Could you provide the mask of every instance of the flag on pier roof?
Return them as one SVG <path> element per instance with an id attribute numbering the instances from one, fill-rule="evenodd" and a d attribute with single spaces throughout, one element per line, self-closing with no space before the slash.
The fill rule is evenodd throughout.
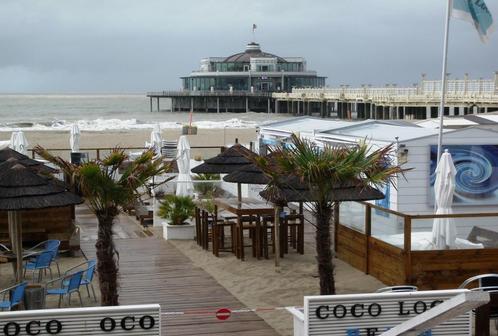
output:
<path id="1" fill-rule="evenodd" d="M 256 24 L 252 24 L 254 25 L 252 26 L 253 32 L 256 30 L 257 26 Z"/>
<path id="2" fill-rule="evenodd" d="M 488 8 L 483 0 L 452 0 L 452 15 L 453 17 L 465 20 L 473 24 L 477 31 L 482 42 L 488 42 L 489 36 L 493 30 L 493 19 L 491 14 Z"/>

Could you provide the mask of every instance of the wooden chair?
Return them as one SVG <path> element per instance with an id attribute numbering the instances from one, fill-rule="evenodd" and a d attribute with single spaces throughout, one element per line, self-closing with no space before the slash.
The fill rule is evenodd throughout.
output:
<path id="1" fill-rule="evenodd" d="M 146 227 L 153 224 L 153 216 L 145 205 L 141 203 L 137 203 L 135 206 L 135 215 L 137 219 L 138 220 L 139 220 L 141 225 L 145 227 Z"/>
<path id="2" fill-rule="evenodd" d="M 300 254 L 304 254 L 304 216 L 301 214 L 292 213 L 294 214 L 286 215 L 283 219 L 284 226 L 283 234 L 287 233 L 287 238 L 284 243 L 285 249 L 285 253 L 288 253 L 288 248 L 289 244 L 293 248 Z"/>
<path id="3" fill-rule="evenodd" d="M 261 252 L 265 259 L 269 259 L 269 247 L 272 246 L 272 253 L 275 253 L 275 246 L 274 241 L 275 243 L 274 230 L 274 216 L 262 216 L 262 226 L 261 231 L 262 237 L 261 241 L 262 241 L 261 247 L 263 252 Z"/>
<path id="4" fill-rule="evenodd" d="M 260 258 L 261 256 L 260 252 L 261 250 L 261 221 L 259 216 L 246 215 L 248 216 L 242 216 L 235 226 L 235 231 L 236 237 L 235 241 L 236 247 L 236 257 L 244 261 L 245 257 L 245 247 L 252 247 L 252 253 L 253 257 Z M 248 232 L 248 236 L 251 241 L 251 245 L 246 245 L 244 236 L 244 232 Z"/>
<path id="5" fill-rule="evenodd" d="M 280 218 L 280 257 L 283 258 L 285 254 L 289 252 L 289 245 L 299 253 L 304 255 L 304 215 L 294 213 L 289 215 L 285 215 Z M 262 219 L 262 253 L 265 258 L 268 258 L 269 248 L 271 245 L 273 253 L 275 253 L 275 246 L 274 241 L 275 237 L 274 230 L 274 216 L 264 216 Z"/>
<path id="6" fill-rule="evenodd" d="M 215 208 L 212 220 L 212 236 L 213 254 L 218 257 L 220 252 L 230 252 L 235 253 L 235 230 L 236 222 L 234 221 L 235 217 L 228 213 L 218 212 L 218 208 L 216 205 Z M 230 234 L 229 237 L 230 244 L 226 247 L 226 231 L 227 227 Z"/>

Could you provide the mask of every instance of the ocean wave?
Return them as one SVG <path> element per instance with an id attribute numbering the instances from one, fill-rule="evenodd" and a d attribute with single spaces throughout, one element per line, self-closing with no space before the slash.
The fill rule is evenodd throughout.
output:
<path id="1" fill-rule="evenodd" d="M 88 120 L 69 121 L 63 120 L 55 120 L 44 122 L 20 122 L 0 123 L 0 131 L 9 132 L 18 130 L 29 131 L 42 131 L 65 130 L 69 131 L 73 124 L 77 124 L 82 131 L 126 130 L 135 129 L 153 129 L 158 123 L 162 129 L 166 129 L 181 128 L 185 123 L 170 121 L 162 121 L 158 122 L 146 121 L 141 121 L 137 119 L 100 119 Z M 243 120 L 236 118 L 220 121 L 214 121 L 204 120 L 193 122 L 192 125 L 206 129 L 239 128 L 253 128 L 257 126 L 256 122 Z"/>

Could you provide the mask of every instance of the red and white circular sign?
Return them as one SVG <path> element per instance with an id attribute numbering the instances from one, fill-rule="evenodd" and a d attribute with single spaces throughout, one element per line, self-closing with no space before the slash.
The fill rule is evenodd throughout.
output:
<path id="1" fill-rule="evenodd" d="M 222 321 L 226 320 L 231 317 L 231 312 L 229 309 L 225 308 L 220 308 L 222 309 L 217 310 L 216 314 L 216 318 Z"/>

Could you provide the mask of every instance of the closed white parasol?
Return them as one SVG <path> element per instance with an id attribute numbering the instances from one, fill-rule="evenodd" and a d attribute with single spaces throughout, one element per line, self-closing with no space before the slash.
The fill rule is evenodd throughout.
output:
<path id="1" fill-rule="evenodd" d="M 190 174 L 190 146 L 187 137 L 183 135 L 179 137 L 177 151 L 178 155 L 177 159 L 178 173 L 176 195 L 186 196 L 193 194 L 193 187 L 192 180 Z"/>
<path id="2" fill-rule="evenodd" d="M 17 131 L 12 133 L 10 141 L 10 148 L 22 154 L 27 155 L 28 142 L 23 132 L 21 131 Z"/>
<path id="3" fill-rule="evenodd" d="M 443 153 L 436 169 L 436 178 L 434 187 L 435 193 L 435 198 L 437 209 L 435 214 L 451 214 L 452 212 L 453 197 L 455 189 L 455 182 L 456 170 L 451 156 L 446 149 L 444 153 Z M 456 230 L 454 220 L 450 218 L 436 218 L 434 220 L 432 234 L 432 241 L 436 249 L 454 248 L 456 239 Z"/>
<path id="4" fill-rule="evenodd" d="M 153 129 L 151 133 L 150 142 L 151 147 L 153 148 L 156 155 L 161 155 L 162 140 L 161 133 L 160 125 L 156 124 Z"/>
<path id="5" fill-rule="evenodd" d="M 70 131 L 70 143 L 71 151 L 74 152 L 79 152 L 80 148 L 80 130 L 77 124 L 73 124 Z"/>

